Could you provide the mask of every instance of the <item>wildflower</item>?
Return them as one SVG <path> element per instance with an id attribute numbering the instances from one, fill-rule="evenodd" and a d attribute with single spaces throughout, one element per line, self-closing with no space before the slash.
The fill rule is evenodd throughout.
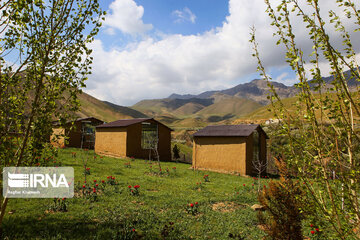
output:
<path id="1" fill-rule="evenodd" d="M 130 190 L 131 186 L 131 185 L 129 185 L 128 187 Z"/>
<path id="2" fill-rule="evenodd" d="M 311 234 L 315 234 L 315 230 L 314 232 L 312 229 Z"/>
<path id="3" fill-rule="evenodd" d="M 87 186 L 83 185 L 82 187 L 85 188 Z"/>
<path id="4" fill-rule="evenodd" d="M 245 187 L 245 184 L 242 185 Z"/>
<path id="5" fill-rule="evenodd" d="M 102 180 L 102 184 L 103 183 L 106 181 Z"/>
<path id="6" fill-rule="evenodd" d="M 139 185 L 135 185 L 134 188 L 136 189 L 140 187 Z"/>
<path id="7" fill-rule="evenodd" d="M 93 189 L 93 193 L 96 193 L 96 189 L 94 187 Z"/>
<path id="8" fill-rule="evenodd" d="M 96 187 L 98 187 L 98 184 L 96 184 Z"/>
<path id="9" fill-rule="evenodd" d="M 190 207 L 194 207 L 194 204 L 192 203 L 191 202 Z"/>
<path id="10" fill-rule="evenodd" d="M 312 224 L 310 224 L 310 227 L 314 227 L 314 225 Z"/>
<path id="11" fill-rule="evenodd" d="M 133 227 L 132 232 L 135 232 L 135 229 Z"/>
<path id="12" fill-rule="evenodd" d="M 198 202 L 195 202 L 195 205 L 198 205 Z"/>
<path id="13" fill-rule="evenodd" d="M 314 229 L 318 232 L 319 232 L 319 228 Z"/>
<path id="14" fill-rule="evenodd" d="M 94 183 L 96 183 L 96 180 L 94 180 Z"/>

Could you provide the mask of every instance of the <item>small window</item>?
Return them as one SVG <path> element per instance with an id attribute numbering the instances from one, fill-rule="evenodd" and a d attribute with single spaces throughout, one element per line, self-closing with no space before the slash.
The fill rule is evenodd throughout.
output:
<path id="1" fill-rule="evenodd" d="M 142 125 L 142 140 L 141 145 L 142 149 L 155 149 L 157 148 L 158 140 L 158 128 L 157 124 L 150 123 L 146 122 L 143 122 Z"/>

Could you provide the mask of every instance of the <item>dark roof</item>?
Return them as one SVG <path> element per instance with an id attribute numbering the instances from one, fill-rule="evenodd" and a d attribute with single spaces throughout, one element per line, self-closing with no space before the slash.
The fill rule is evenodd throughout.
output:
<path id="1" fill-rule="evenodd" d="M 214 136 L 218 137 L 229 136 L 237 136 L 246 137 L 251 135 L 255 130 L 259 130 L 263 132 L 265 134 L 266 138 L 268 138 L 266 134 L 258 124 L 243 124 L 239 125 L 220 125 L 208 126 L 200 130 L 194 134 L 192 135 L 195 137 L 199 137 Z"/>
<path id="2" fill-rule="evenodd" d="M 134 124 L 143 122 L 148 120 L 152 120 L 157 122 L 162 125 L 172 130 L 173 129 L 171 129 L 165 125 L 159 122 L 152 118 L 138 118 L 134 119 L 123 119 L 119 120 L 104 124 L 95 127 L 98 128 L 105 128 L 122 127 L 126 127 Z"/>
<path id="3" fill-rule="evenodd" d="M 94 119 L 92 120 L 98 121 L 103 123 L 104 121 L 101 120 L 94 117 L 86 117 L 82 118 L 79 118 L 75 120 L 70 120 L 65 123 L 68 124 L 73 122 L 84 121 Z M 51 123 L 55 126 L 59 126 L 60 124 L 59 120 L 55 121 L 54 121 Z"/>

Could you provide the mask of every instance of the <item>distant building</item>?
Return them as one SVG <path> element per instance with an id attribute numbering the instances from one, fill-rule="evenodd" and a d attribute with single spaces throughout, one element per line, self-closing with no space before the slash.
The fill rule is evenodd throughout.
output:
<path id="1" fill-rule="evenodd" d="M 53 133 L 50 139 L 51 143 L 55 146 L 60 147 L 66 147 L 85 148 L 90 149 L 94 148 L 95 142 L 95 126 L 105 123 L 103 121 L 93 117 L 88 117 L 86 118 L 80 118 L 73 121 L 69 121 L 64 127 L 60 127 L 58 122 L 54 122 Z M 67 137 L 67 141 L 65 141 L 65 136 Z"/>
<path id="2" fill-rule="evenodd" d="M 154 149 L 157 149 L 160 161 L 171 161 L 171 129 L 165 125 L 151 118 L 139 118 L 137 119 L 129 119 L 119 120 L 101 125 L 96 127 L 96 136 L 95 151 L 97 154 L 118 157 L 132 157 L 144 159 L 155 159 L 156 155 Z"/>
<path id="3" fill-rule="evenodd" d="M 257 173 L 253 167 L 253 162 L 254 158 L 258 157 L 262 163 L 266 163 L 266 139 L 268 139 L 267 135 L 259 125 L 255 124 L 242 124 L 240 125 L 228 125 L 208 126 L 193 134 L 193 157 L 192 166 L 196 169 L 217 171 L 219 172 L 238 173 L 242 175 L 251 175 Z"/>

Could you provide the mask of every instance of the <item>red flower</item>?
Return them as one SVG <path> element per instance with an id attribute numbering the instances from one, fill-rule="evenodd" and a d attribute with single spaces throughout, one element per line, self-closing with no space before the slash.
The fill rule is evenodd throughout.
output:
<path id="1" fill-rule="evenodd" d="M 310 227 L 313 227 L 315 225 L 311 224 L 310 223 Z"/>
<path id="2" fill-rule="evenodd" d="M 106 178 L 109 179 L 111 177 L 109 176 Z"/>
<path id="3" fill-rule="evenodd" d="M 99 184 L 96 184 L 96 188 L 98 185 Z"/>
<path id="4" fill-rule="evenodd" d="M 85 185 L 81 186 L 84 188 L 85 188 Z"/>
<path id="5" fill-rule="evenodd" d="M 254 186 L 254 184 L 251 185 Z"/>
<path id="6" fill-rule="evenodd" d="M 314 232 L 312 229 L 311 234 L 315 234 L 315 230 Z"/>
<path id="7" fill-rule="evenodd" d="M 94 184 L 96 181 L 97 180 L 94 180 Z"/>
<path id="8" fill-rule="evenodd" d="M 191 202 L 190 207 L 193 207 L 195 205 L 192 203 Z"/>
<path id="9" fill-rule="evenodd" d="M 93 193 L 96 193 L 96 189 L 94 187 L 93 189 Z"/>
<path id="10" fill-rule="evenodd" d="M 130 190 L 131 186 L 131 185 L 129 185 L 128 187 Z"/>
<path id="11" fill-rule="evenodd" d="M 112 177 L 113 180 L 115 180 L 115 177 Z"/>
<path id="12" fill-rule="evenodd" d="M 135 232 L 135 229 L 132 229 L 133 232 Z"/>
<path id="13" fill-rule="evenodd" d="M 66 198 L 62 198 L 63 202 Z"/>
<path id="14" fill-rule="evenodd" d="M 314 229 L 318 232 L 319 232 L 319 228 Z"/>
<path id="15" fill-rule="evenodd" d="M 195 202 L 195 205 L 198 205 L 198 202 Z"/>
<path id="16" fill-rule="evenodd" d="M 242 185 L 245 187 L 245 184 Z"/>
<path id="17" fill-rule="evenodd" d="M 106 181 L 102 180 L 102 184 L 103 183 Z"/>
<path id="18" fill-rule="evenodd" d="M 140 187 L 139 185 L 135 185 L 134 188 L 136 189 Z"/>

